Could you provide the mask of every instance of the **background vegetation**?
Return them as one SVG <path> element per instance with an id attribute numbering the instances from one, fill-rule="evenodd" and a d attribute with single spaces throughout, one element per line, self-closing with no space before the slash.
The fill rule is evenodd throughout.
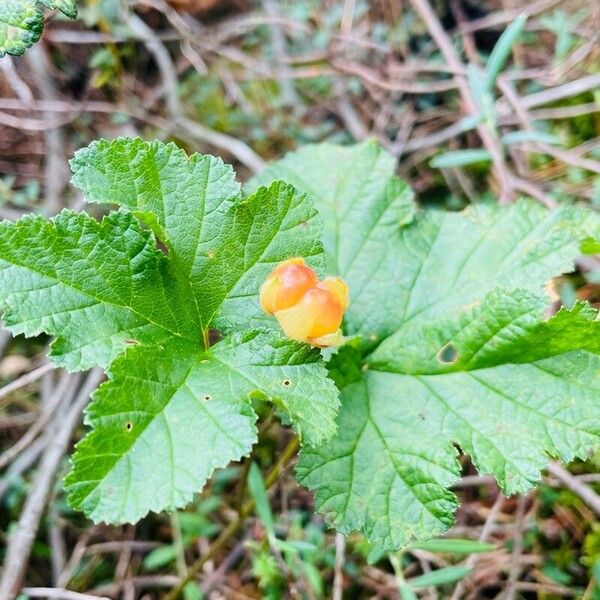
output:
<path id="1" fill-rule="evenodd" d="M 82 200 L 69 184 L 68 158 L 94 138 L 131 135 L 175 141 L 187 150 L 222 155 L 244 179 L 292 148 L 324 140 L 347 143 L 373 136 L 398 159 L 398 171 L 416 191 L 420 203 L 455 210 L 486 199 L 506 203 L 526 194 L 549 206 L 576 201 L 600 208 L 600 3 L 594 0 L 344 0 L 329 1 L 221 0 L 84 0 L 76 22 L 49 13 L 43 40 L 20 58 L 0 58 L 0 217 L 13 220 L 30 211 L 51 215 L 65 206 L 80 208 Z M 457 489 L 462 503 L 450 541 L 421 544 L 394 556 L 377 556 L 360 536 L 335 536 L 314 513 L 311 494 L 299 488 L 289 473 L 294 463 L 279 455 L 290 435 L 268 416 L 262 423 L 263 436 L 250 461 L 220 471 L 191 508 L 172 515 L 151 515 L 134 527 L 97 527 L 67 507 L 61 485 L 71 447 L 83 432 L 79 414 L 100 375 L 67 375 L 46 362 L 47 339 L 12 339 L 3 331 L 0 335 L 0 553 L 10 544 L 17 560 L 4 568 L 23 572 L 23 596 L 58 598 L 160 598 L 183 586 L 184 598 L 233 598 L 422 598 L 600 598 L 600 464 L 598 456 L 565 469 L 551 462 L 541 488 L 523 497 L 505 499 L 491 479 L 477 475 L 467 460 Z M 554 282 L 549 291 L 557 307 L 583 297 L 598 306 L 600 270 L 592 248 L 573 275 Z M 514 33 L 501 40 L 509 62 L 493 62 L 500 35 L 512 24 Z M 497 75 L 491 82 L 480 76 L 485 67 Z M 521 35 L 519 15 L 529 14 Z M 16 526 L 21 533 L 7 541 Z"/>

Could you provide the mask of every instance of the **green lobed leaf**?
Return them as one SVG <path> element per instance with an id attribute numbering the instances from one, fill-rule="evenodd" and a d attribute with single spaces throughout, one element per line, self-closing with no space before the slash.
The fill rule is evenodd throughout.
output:
<path id="1" fill-rule="evenodd" d="M 0 6 L 0 58 L 6 54 L 21 55 L 30 47 L 39 40 L 44 26 L 44 14 L 38 7 L 38 0 L 3 0 Z M 77 8 L 75 0 L 40 0 L 40 2 L 49 8 L 59 10 L 72 20 L 77 17 Z"/>
<path id="2" fill-rule="evenodd" d="M 5 0 L 0 8 L 0 58 L 6 54 L 19 55 L 39 40 L 43 29 L 44 21 L 43 12 L 38 8 L 35 0 Z"/>
<path id="3" fill-rule="evenodd" d="M 78 445 L 73 459 L 73 469 L 65 480 L 71 506 L 83 510 L 92 520 L 112 523 L 135 522 L 149 511 L 172 510 L 185 506 L 202 487 L 215 469 L 247 455 L 256 439 L 256 416 L 247 398 L 258 390 L 277 404 L 288 408 L 301 433 L 306 432 L 308 441 L 316 443 L 333 428 L 337 394 L 332 382 L 327 379 L 317 351 L 292 341 L 279 339 L 275 332 L 255 332 L 237 334 L 216 344 L 206 351 L 174 340 L 159 347 L 134 346 L 115 360 L 109 369 L 109 381 L 100 387 L 86 413 L 86 423 L 94 429 Z"/>
<path id="4" fill-rule="evenodd" d="M 418 402 L 406 401 L 408 390 L 403 390 L 394 377 L 370 371 L 341 389 L 341 405 L 336 436 L 328 443 L 303 451 L 296 471 L 299 482 L 314 490 L 316 507 L 334 527 L 345 534 L 361 529 L 378 548 L 391 549 L 404 545 L 414 537 L 423 538 L 438 534 L 453 525 L 452 515 L 457 506 L 456 497 L 446 489 L 458 478 L 459 466 L 449 443 L 431 444 L 438 432 L 424 434 L 417 421 L 421 419 Z"/>
<path id="5" fill-rule="evenodd" d="M 340 274 L 350 285 L 350 304 L 345 321 L 346 334 L 362 334 L 364 341 L 377 342 L 413 320 L 423 321 L 476 300 L 498 286 L 538 289 L 553 276 L 572 269 L 572 259 L 577 255 L 580 241 L 587 237 L 599 237 L 586 231 L 599 229 L 589 212 L 568 206 L 552 212 L 532 202 L 521 202 L 501 211 L 490 205 L 481 205 L 457 214 L 433 210 L 416 214 L 410 188 L 393 176 L 394 160 L 375 143 L 369 141 L 355 146 L 343 147 L 328 145 L 308 146 L 269 166 L 252 183 L 252 187 L 284 177 L 311 195 L 325 224 L 324 244 L 330 272 Z M 396 195 L 389 195 L 390 186 L 401 191 Z M 350 182 L 344 184 L 345 173 L 351 173 Z"/>
<path id="6" fill-rule="evenodd" d="M 257 300 L 257 290 L 274 265 L 290 257 L 304 256 L 315 269 L 322 270 L 323 264 L 320 238 L 322 227 L 311 204 L 291 186 L 280 182 L 259 190 L 249 198 L 242 199 L 232 168 L 215 157 L 196 154 L 190 157 L 172 143 L 146 142 L 139 139 L 120 138 L 115 140 L 101 140 L 76 153 L 71 165 L 74 172 L 73 181 L 91 201 L 117 204 L 132 211 L 157 232 L 158 237 L 169 247 L 169 254 L 180 279 L 188 282 L 190 302 L 195 303 L 199 321 L 205 329 L 212 325 L 228 330 L 250 319 L 262 320 L 263 316 Z"/>
<path id="7" fill-rule="evenodd" d="M 598 219 L 591 213 L 573 206 L 550 211 L 534 203 L 524 201 L 506 208 L 481 205 L 456 214 L 430 210 L 385 230 L 372 222 L 363 237 L 381 239 L 380 254 L 372 255 L 352 237 L 326 232 L 325 243 L 327 254 L 354 255 L 365 271 L 358 274 L 340 262 L 338 271 L 348 280 L 352 296 L 345 332 L 361 335 L 366 343 L 356 348 L 345 347 L 330 361 L 330 373 L 340 388 L 342 405 L 338 419 L 338 433 L 322 445 L 303 449 L 297 471 L 299 481 L 315 491 L 317 508 L 342 532 L 363 530 L 377 547 L 389 550 L 441 533 L 452 524 L 456 498 L 448 489 L 460 474 L 455 443 L 471 456 L 479 471 L 492 473 L 508 494 L 525 490 L 535 482 L 550 455 L 568 461 L 600 446 L 600 345 L 598 313 L 583 303 L 546 321 L 541 288 L 555 275 L 571 270 L 582 240 L 598 238 Z M 317 156 L 331 182 L 344 173 L 361 150 L 354 147 L 331 164 L 319 149 L 309 147 L 269 167 L 260 182 L 288 173 L 305 173 L 311 182 L 319 179 Z M 328 228 L 345 227 L 335 213 L 345 214 L 345 203 L 360 203 L 364 213 L 381 202 L 386 182 L 380 182 L 379 195 L 339 193 L 337 206 L 296 177 L 296 186 L 312 192 Z M 360 180 L 354 182 L 353 192 L 362 188 Z M 351 312 L 358 306 L 364 317 Z"/>
<path id="8" fill-rule="evenodd" d="M 52 346 L 51 356 L 56 363 L 70 370 L 81 370 L 97 365 L 105 366 L 130 343 L 159 343 L 173 336 L 201 343 L 199 326 L 178 295 L 177 287 L 165 257 L 156 247 L 153 235 L 141 228 L 132 214 L 112 213 L 100 222 L 85 214 L 65 210 L 49 222 L 38 216 L 27 216 L 16 223 L 0 222 L 0 301 L 4 308 L 3 320 L 6 327 L 15 334 L 36 335 L 43 332 L 58 336 Z"/>
<path id="9" fill-rule="evenodd" d="M 446 488 L 456 481 L 460 471 L 453 442 L 469 454 L 480 472 L 493 474 L 507 494 L 525 491 L 537 480 L 550 455 L 566 460 L 584 456 L 599 444 L 600 384 L 600 322 L 595 311 L 583 304 L 560 312 L 548 322 L 543 320 L 544 301 L 526 292 L 492 292 L 480 307 L 465 310 L 457 319 L 441 319 L 404 336 L 390 336 L 367 360 L 367 374 L 342 390 L 342 404 L 338 424 L 340 434 L 320 447 L 303 450 L 298 472 L 301 482 L 316 490 L 318 507 L 345 530 L 364 529 L 374 541 L 389 549 L 405 545 L 412 537 L 423 538 L 439 533 L 451 525 L 455 498 Z M 449 347 L 453 348 L 450 357 L 442 353 Z"/>
<path id="10" fill-rule="evenodd" d="M 99 142 L 78 153 L 73 161 L 74 181 L 94 200 L 119 204 L 121 209 L 97 221 L 88 215 L 65 211 L 50 222 L 35 216 L 0 224 L 0 303 L 5 323 L 14 333 L 57 335 L 52 347 L 52 360 L 73 371 L 96 365 L 108 366 L 109 381 L 99 388 L 85 418 L 92 430 L 78 446 L 67 481 L 70 503 L 95 519 L 114 523 L 135 521 L 148 512 L 184 506 L 215 469 L 248 454 L 256 436 L 254 412 L 249 399 L 256 397 L 272 402 L 306 443 L 317 444 L 334 433 L 339 397 L 317 349 L 285 339 L 259 311 L 258 287 L 276 263 L 295 256 L 306 256 L 318 269 L 324 262 L 320 238 L 322 227 L 311 201 L 288 184 L 276 182 L 244 200 L 230 168 L 212 156 L 187 156 L 173 145 L 124 138 L 110 142 Z M 264 322 L 272 328 L 256 330 L 256 325 Z M 210 346 L 210 339 L 224 339 Z"/>

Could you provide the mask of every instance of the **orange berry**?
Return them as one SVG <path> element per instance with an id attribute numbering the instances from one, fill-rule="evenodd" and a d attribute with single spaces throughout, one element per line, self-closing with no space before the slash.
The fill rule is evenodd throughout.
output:
<path id="1" fill-rule="evenodd" d="M 273 314 L 278 311 L 292 307 L 301 299 L 306 292 L 318 283 L 318 279 L 314 271 L 304 263 L 304 258 L 295 258 L 283 262 L 276 267 L 267 278 L 261 287 L 259 299 L 262 309 L 269 314 Z"/>
<path id="2" fill-rule="evenodd" d="M 336 299 L 341 306 L 344 313 L 349 305 L 349 292 L 348 285 L 339 277 L 328 277 L 318 283 L 316 287 L 330 292 Z"/>
<path id="3" fill-rule="evenodd" d="M 312 327 L 312 318 L 306 312 L 303 306 L 297 305 L 276 312 L 275 316 L 287 338 L 307 343 L 309 334 Z"/>
<path id="4" fill-rule="evenodd" d="M 275 315 L 287 337 L 293 339 L 310 343 L 312 338 L 319 338 L 336 332 L 339 328 L 343 318 L 344 310 L 335 295 L 326 289 L 315 287 L 306 292 L 297 304 L 289 308 L 277 311 Z"/>
<path id="5" fill-rule="evenodd" d="M 267 277 L 260 290 L 260 304 L 264 311 L 275 316 L 287 337 L 322 348 L 339 345 L 344 342 L 340 326 L 349 301 L 348 285 L 340 277 L 329 277 L 320 282 L 312 269 L 307 266 L 302 258 L 294 258 L 280 263 Z"/>

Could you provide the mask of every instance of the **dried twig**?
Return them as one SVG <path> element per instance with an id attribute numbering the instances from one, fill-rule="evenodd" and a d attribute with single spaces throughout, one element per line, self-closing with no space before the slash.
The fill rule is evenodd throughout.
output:
<path id="1" fill-rule="evenodd" d="M 162 43 L 140 17 L 131 12 L 128 17 L 128 26 L 144 41 L 149 52 L 153 55 L 159 69 L 165 90 L 167 107 L 170 114 L 177 126 L 203 143 L 207 143 L 235 156 L 241 162 L 253 171 L 257 172 L 263 169 L 265 164 L 261 157 L 252 150 L 247 144 L 236 138 L 210 129 L 193 121 L 185 116 L 178 99 L 176 72 L 168 52 Z"/>
<path id="2" fill-rule="evenodd" d="M 34 98 L 32 91 L 25 81 L 20 77 L 15 67 L 14 62 L 11 56 L 5 56 L 0 62 L 0 68 L 3 72 L 6 79 L 20 100 L 24 101 L 28 101 Z"/>
<path id="3" fill-rule="evenodd" d="M 572 97 L 587 91 L 593 90 L 600 87 L 600 74 L 593 74 L 564 84 L 521 97 L 521 102 L 524 108 L 529 109 L 560 100 L 566 98 Z M 509 109 L 506 104 L 498 101 L 498 114 L 502 115 L 508 113 Z"/>
<path id="4" fill-rule="evenodd" d="M 410 0 L 412 5 L 426 25 L 431 36 L 438 46 L 447 63 L 454 69 L 458 70 L 462 67 L 462 63 L 454 47 L 450 38 L 443 28 L 428 0 Z M 500 202 L 504 204 L 511 200 L 513 194 L 511 177 L 498 141 L 494 136 L 492 131 L 484 124 L 478 124 L 477 130 L 484 145 L 492 157 L 493 170 L 500 184 L 501 189 Z M 466 111 L 468 115 L 478 114 L 477 106 L 471 91 L 464 78 L 459 75 L 455 75 L 456 82 Z"/>
<path id="5" fill-rule="evenodd" d="M 334 576 L 332 600 L 342 600 L 343 592 L 343 573 L 342 571 L 344 562 L 345 550 L 345 537 L 342 533 L 337 533 L 335 539 L 335 553 Z"/>
<path id="6" fill-rule="evenodd" d="M 134 552 L 146 552 L 152 550 L 161 545 L 159 542 L 151 541 L 129 540 L 120 540 L 122 541 L 106 542 L 100 542 L 88 545 L 85 548 L 85 554 L 90 555 L 106 553 L 121 553 L 125 547 Z"/>
<path id="7" fill-rule="evenodd" d="M 65 153 L 67 146 L 64 133 L 59 126 L 47 129 L 44 133 L 44 141 L 46 148 L 45 154 L 44 181 L 44 204 L 49 213 L 57 213 L 62 204 L 61 199 L 62 193 L 69 180 L 69 170 Z M 43 44 L 35 44 L 26 55 L 26 59 L 29 65 L 31 72 L 38 82 L 37 87 L 43 100 L 54 100 L 58 98 L 54 82 L 51 76 L 52 65 L 47 55 Z"/>
<path id="8" fill-rule="evenodd" d="M 414 81 L 414 73 L 409 80 L 401 81 L 395 78 L 385 77 L 380 77 L 375 71 L 370 68 L 360 64 L 346 60 L 332 60 L 331 65 L 334 69 L 346 75 L 353 75 L 359 77 L 366 83 L 368 83 L 387 91 L 397 91 L 412 94 L 429 94 L 436 91 L 441 92 L 456 89 L 457 85 L 453 79 L 422 82 Z"/>
<path id="9" fill-rule="evenodd" d="M 51 549 L 51 554 L 50 558 L 51 562 L 52 578 L 53 585 L 57 586 L 60 575 L 64 568 L 66 563 L 66 547 L 61 525 L 60 520 L 60 515 L 58 510 L 54 503 L 53 498 L 51 498 L 48 514 L 48 535 L 49 545 Z"/>
<path id="10" fill-rule="evenodd" d="M 524 12 L 524 7 L 518 6 L 513 9 L 502 9 L 477 19 L 474 19 L 466 23 L 462 23 L 457 29 L 460 34 L 470 33 L 484 29 L 493 28 L 505 25 L 515 20 L 518 16 Z M 543 12 L 560 3 L 563 0 L 537 0 L 526 5 L 526 11 L 528 15 L 532 16 Z"/>
<path id="11" fill-rule="evenodd" d="M 82 410 L 88 402 L 90 395 L 102 378 L 102 371 L 93 369 L 88 376 L 72 405 L 64 413 L 59 411 L 47 436 L 47 447 L 22 510 L 18 525 L 10 536 L 6 552 L 3 575 L 0 581 L 0 599 L 12 600 L 18 593 L 42 514 L 52 486 L 56 473 L 70 440 L 72 433 L 80 418 Z"/>
<path id="12" fill-rule="evenodd" d="M 105 596 L 101 596 L 77 592 L 59 588 L 37 587 L 27 587 L 22 590 L 25 595 L 32 597 L 41 597 L 50 598 L 58 600 L 112 600 Z"/>
<path id="13" fill-rule="evenodd" d="M 47 362 L 25 374 L 1 388 L 0 389 L 0 399 L 5 397 L 17 390 L 36 381 L 57 367 L 51 363 Z"/>
<path id="14" fill-rule="evenodd" d="M 478 541 L 483 542 L 487 541 L 492 532 L 498 516 L 501 511 L 505 501 L 505 498 L 501 491 L 499 492 L 493 505 L 488 515 L 478 538 Z M 466 585 L 465 581 L 463 580 L 459 582 L 454 590 L 450 600 L 459 600 L 463 595 Z M 479 558 L 477 554 L 471 554 L 464 564 L 470 567 L 474 567 Z"/>
<path id="15" fill-rule="evenodd" d="M 346 128 L 356 141 L 363 141 L 369 134 L 369 130 L 360 116 L 352 104 L 347 94 L 345 94 L 340 88 L 340 97 L 337 106 L 338 112 Z"/>
<path id="16" fill-rule="evenodd" d="M 137 590 L 148 587 L 149 588 L 161 587 L 162 588 L 168 588 L 177 584 L 179 578 L 174 575 L 144 575 L 129 578 L 120 582 L 101 585 L 90 591 L 94 594 L 105 594 L 112 597 L 117 596 L 126 586 L 131 586 Z"/>
<path id="17" fill-rule="evenodd" d="M 570 473 L 560 464 L 556 462 L 550 462 L 547 468 L 548 472 L 561 482 L 564 486 L 578 496 L 600 517 L 600 496 L 590 487 L 580 479 L 577 478 Z"/>
<path id="18" fill-rule="evenodd" d="M 528 112 L 531 121 L 542 120 L 561 120 L 600 112 L 600 105 L 594 102 L 589 102 L 570 106 L 562 106 L 544 109 L 535 109 Z M 509 114 L 499 117 L 498 122 L 501 125 L 519 124 L 519 117 L 513 114 Z"/>
<path id="19" fill-rule="evenodd" d="M 517 505 L 515 515 L 515 521 L 514 542 L 510 565 L 505 597 L 505 600 L 514 600 L 517 591 L 516 584 L 522 567 L 520 558 L 523 552 L 523 533 L 526 514 L 525 510 L 528 499 L 527 496 L 520 496 L 517 501 Z"/>
<path id="20" fill-rule="evenodd" d="M 67 392 L 68 387 L 74 388 L 78 381 L 64 373 L 61 379 L 50 399 L 39 418 L 17 442 L 3 453 L 0 457 L 0 469 L 4 468 L 11 461 L 21 452 L 30 445 L 52 417 L 59 403 L 64 400 L 65 395 L 71 398 L 73 389 Z"/>
<path id="21" fill-rule="evenodd" d="M 57 583 L 58 588 L 67 586 L 78 566 L 81 560 L 85 556 L 87 545 L 90 535 L 89 531 L 85 531 L 80 537 L 72 550 L 71 555 L 63 570 L 58 578 Z"/>
<path id="22" fill-rule="evenodd" d="M 231 567 L 242 557 L 245 551 L 244 543 L 240 542 L 233 549 L 220 563 L 218 567 L 202 582 L 202 590 L 205 595 L 221 582 L 220 581 Z"/>
<path id="23" fill-rule="evenodd" d="M 516 591 L 532 592 L 536 592 L 540 595 L 535 594 L 538 597 L 548 597 L 548 595 L 571 597 L 572 596 L 578 596 L 579 592 L 576 590 L 557 584 L 550 584 L 546 583 L 544 584 L 529 582 L 517 582 L 514 587 Z"/>
<path id="24" fill-rule="evenodd" d="M 0 499 L 2 499 L 6 493 L 15 482 L 19 481 L 22 474 L 34 465 L 44 450 L 47 444 L 47 440 L 41 436 L 31 444 L 21 455 L 16 458 L 6 471 L 0 482 Z"/>

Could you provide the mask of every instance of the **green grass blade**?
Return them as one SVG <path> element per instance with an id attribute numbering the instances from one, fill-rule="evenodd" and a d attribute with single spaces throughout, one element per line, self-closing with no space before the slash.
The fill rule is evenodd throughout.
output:
<path id="1" fill-rule="evenodd" d="M 534 131 L 513 131 L 502 136 L 501 140 L 504 145 L 508 145 L 517 143 L 536 142 L 544 143 L 554 145 L 562 145 L 562 140 L 557 136 L 548 132 Z"/>
<path id="2" fill-rule="evenodd" d="M 486 82 L 488 89 L 493 88 L 498 76 L 504 67 L 509 55 L 522 32 L 527 18 L 527 14 L 522 14 L 510 24 L 500 37 L 493 49 L 489 57 L 486 68 Z"/>
<path id="3" fill-rule="evenodd" d="M 492 157 L 488 151 L 484 150 L 459 150 L 453 151 L 445 152 L 433 158 L 429 164 L 432 168 L 453 168 L 471 165 L 477 163 L 490 161 Z"/>
<path id="4" fill-rule="evenodd" d="M 413 578 L 407 581 L 412 589 L 420 589 L 434 586 L 438 586 L 458 581 L 464 578 L 473 569 L 470 567 L 458 565 L 459 566 L 452 566 L 439 569 L 418 577 Z"/>
<path id="5" fill-rule="evenodd" d="M 248 474 L 248 488 L 255 503 L 255 509 L 258 516 L 269 534 L 274 537 L 274 523 L 269 501 L 261 472 L 257 465 L 253 461 Z"/>
<path id="6" fill-rule="evenodd" d="M 430 552 L 462 554 L 483 553 L 495 550 L 495 545 L 487 543 L 465 539 L 438 538 L 420 542 L 415 542 L 410 545 L 408 549 L 415 549 L 424 550 Z"/>

